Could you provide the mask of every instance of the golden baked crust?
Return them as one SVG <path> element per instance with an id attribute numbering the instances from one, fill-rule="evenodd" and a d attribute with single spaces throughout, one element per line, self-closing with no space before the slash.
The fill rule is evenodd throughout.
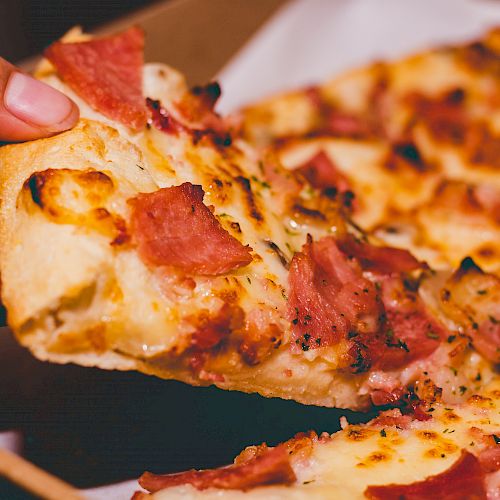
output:
<path id="1" fill-rule="evenodd" d="M 111 352 L 105 355 L 91 348 L 89 352 L 50 352 L 50 327 L 56 319 L 55 315 L 65 300 L 69 309 L 91 291 L 101 275 L 106 273 L 113 255 L 107 240 L 118 233 L 115 224 L 125 209 L 123 200 L 139 191 L 147 192 L 157 188 L 151 178 L 141 166 L 143 162 L 139 150 L 131 144 L 121 139 L 116 131 L 99 123 L 82 120 L 75 129 L 55 137 L 18 145 L 5 146 L 0 151 L 1 170 L 0 175 L 0 234 L 1 238 L 0 255 L 2 274 L 2 297 L 8 312 L 8 321 L 22 343 L 29 346 L 39 358 L 62 362 L 74 361 L 81 364 L 111 368 L 132 369 L 136 363 L 132 360 Z M 114 222 L 109 212 L 94 212 L 95 208 L 113 207 Z M 80 212 L 77 199 L 86 196 Z M 92 230 L 93 225 L 103 227 L 101 234 Z"/>

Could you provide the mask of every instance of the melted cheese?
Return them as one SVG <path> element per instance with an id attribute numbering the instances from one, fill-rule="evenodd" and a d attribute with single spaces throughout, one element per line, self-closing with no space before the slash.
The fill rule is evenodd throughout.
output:
<path id="1" fill-rule="evenodd" d="M 442 185 L 458 182 L 472 190 L 486 186 L 500 194 L 500 172 L 498 168 L 498 151 L 500 115 L 497 104 L 500 97 L 499 88 L 497 31 L 492 31 L 480 41 L 487 49 L 474 49 L 468 46 L 440 48 L 395 61 L 377 63 L 339 76 L 316 87 L 314 96 L 309 89 L 276 96 L 243 110 L 243 134 L 256 146 L 275 146 L 288 169 L 299 167 L 321 149 L 327 153 L 335 165 L 350 182 L 359 203 L 353 219 L 366 230 L 373 231 L 386 242 L 409 249 L 434 267 L 443 268 L 456 265 L 466 256 L 470 256 L 488 271 L 500 272 L 500 229 L 497 204 L 491 208 L 475 209 L 473 218 L 465 201 L 457 201 L 454 208 L 446 209 L 439 202 Z M 416 95 L 430 99 L 443 99 L 444 94 L 457 90 L 465 92 L 460 106 L 466 116 L 465 137 L 443 139 L 443 127 L 432 130 L 415 101 Z M 342 132 L 324 133 L 326 109 L 348 116 L 360 117 L 376 130 L 366 131 L 354 139 L 342 139 Z M 387 164 L 391 145 L 399 141 L 413 141 L 423 160 L 423 165 Z"/>

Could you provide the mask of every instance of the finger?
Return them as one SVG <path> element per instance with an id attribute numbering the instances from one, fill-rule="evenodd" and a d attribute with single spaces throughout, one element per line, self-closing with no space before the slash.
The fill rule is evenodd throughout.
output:
<path id="1" fill-rule="evenodd" d="M 75 125 L 79 117 L 79 111 L 75 103 L 62 93 L 22 72 L 0 57 L 0 141 L 9 142 L 25 141 L 49 136 L 68 129 Z"/>

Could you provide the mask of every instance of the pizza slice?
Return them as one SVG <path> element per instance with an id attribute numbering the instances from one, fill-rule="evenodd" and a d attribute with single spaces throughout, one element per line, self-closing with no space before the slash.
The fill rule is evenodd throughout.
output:
<path id="1" fill-rule="evenodd" d="M 409 249 L 435 267 L 456 266 L 466 256 L 470 256 L 484 269 L 499 273 L 500 239 L 499 101 L 500 97 L 500 30 L 496 29 L 486 34 L 482 39 L 461 45 L 440 47 L 392 62 L 381 61 L 336 77 L 325 83 L 274 97 L 249 107 L 241 113 L 242 135 L 255 145 L 273 149 L 287 168 L 302 170 L 319 187 L 354 193 L 354 221 L 389 244 Z"/>
<path id="2" fill-rule="evenodd" d="M 473 395 L 463 404 L 448 405 L 436 400 L 413 414 L 402 414 L 400 410 L 387 410 L 366 424 L 350 425 L 342 418 L 342 430 L 333 434 L 300 433 L 287 442 L 271 447 L 263 444 L 246 448 L 229 466 L 209 470 L 191 471 L 162 475 L 145 472 L 138 483 L 151 494 L 137 491 L 133 500 L 214 499 L 327 499 L 418 500 L 437 498 L 450 500 L 467 499 L 497 499 L 500 492 L 500 388 L 498 380 L 480 395 Z"/>
<path id="3" fill-rule="evenodd" d="M 69 94 L 79 104 L 82 119 L 75 129 L 52 138 L 0 148 L 0 265 L 3 301 L 8 311 L 8 322 L 19 341 L 42 360 L 124 370 L 134 369 L 168 379 L 284 398 L 310 404 L 358 409 L 388 404 L 424 395 L 432 386 L 448 403 L 463 400 L 494 377 L 498 353 L 500 278 L 482 271 L 469 258 L 454 272 L 447 270 L 436 273 L 407 251 L 386 246 L 351 223 L 352 197 L 335 189 L 318 188 L 308 172 L 286 171 L 272 151 L 261 152 L 233 133 L 227 122 L 213 111 L 221 88 L 215 83 L 189 90 L 181 75 L 165 65 L 142 65 L 143 33 L 135 27 L 109 38 L 58 42 L 48 48 L 40 78 Z"/>

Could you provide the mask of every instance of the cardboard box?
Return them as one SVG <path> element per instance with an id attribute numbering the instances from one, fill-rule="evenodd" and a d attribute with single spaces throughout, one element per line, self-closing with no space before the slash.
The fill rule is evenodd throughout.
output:
<path id="1" fill-rule="evenodd" d="M 146 30 L 147 38 L 145 57 L 146 61 L 167 63 L 183 72 L 192 84 L 203 83 L 212 78 L 261 25 L 286 0 L 170 0 L 151 7 L 135 14 L 110 24 L 97 32 L 110 32 L 117 31 L 132 24 L 139 24 Z"/>
<path id="2" fill-rule="evenodd" d="M 99 35 L 113 33 L 135 24 L 144 28 L 147 34 L 145 56 L 146 62 L 161 62 L 166 63 L 183 72 L 191 84 L 200 84 L 209 81 L 265 21 L 281 6 L 285 4 L 287 0 L 168 0 L 150 6 L 105 25 L 94 32 Z M 28 71 L 34 67 L 38 57 L 25 60 L 20 65 Z M 75 19 L 75 26 L 79 22 Z"/>

